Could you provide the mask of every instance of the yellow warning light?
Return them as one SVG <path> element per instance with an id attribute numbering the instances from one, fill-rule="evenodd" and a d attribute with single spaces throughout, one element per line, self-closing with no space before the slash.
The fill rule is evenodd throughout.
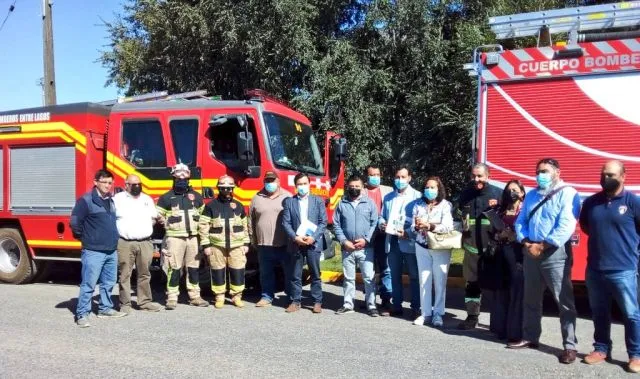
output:
<path id="1" fill-rule="evenodd" d="M 562 47 L 566 46 L 567 44 L 567 42 L 565 41 L 559 41 L 555 43 L 555 46 Z"/>

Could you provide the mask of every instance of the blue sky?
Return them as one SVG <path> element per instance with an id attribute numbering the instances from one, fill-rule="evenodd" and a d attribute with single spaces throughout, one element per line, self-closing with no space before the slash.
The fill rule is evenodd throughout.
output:
<path id="1" fill-rule="evenodd" d="M 122 8 L 122 0 L 55 0 L 53 4 L 53 23 L 55 66 L 58 104 L 115 99 L 119 95 L 116 87 L 105 87 L 108 71 L 96 62 L 108 41 L 105 27 L 101 23 L 101 18 L 108 21 L 114 19 L 114 13 L 120 13 Z M 17 0 L 15 8 L 0 33 L 0 111 L 42 106 L 42 89 L 36 83 L 43 75 L 42 44 L 42 0 Z M 14 0 L 0 0 L 0 24 L 3 20 Z"/>

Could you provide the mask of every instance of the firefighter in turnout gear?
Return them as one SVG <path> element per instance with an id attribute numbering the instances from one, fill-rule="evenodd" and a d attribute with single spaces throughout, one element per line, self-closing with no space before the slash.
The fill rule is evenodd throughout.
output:
<path id="1" fill-rule="evenodd" d="M 207 302 L 200 297 L 199 277 L 198 273 L 200 261 L 198 254 L 198 224 L 204 204 L 203 197 L 189 186 L 190 169 L 185 165 L 181 163 L 173 167 L 171 172 L 174 178 L 173 188 L 158 199 L 157 208 L 161 221 L 165 225 L 166 235 L 163 251 L 164 267 L 167 272 L 167 298 L 166 309 L 171 310 L 176 308 L 179 291 L 179 284 L 183 267 L 185 266 L 188 278 L 186 285 L 191 305 L 202 307 L 208 306 Z"/>
<path id="2" fill-rule="evenodd" d="M 465 295 L 465 305 L 468 317 L 458 325 L 458 329 L 465 330 L 471 330 L 477 326 L 481 299 L 481 289 L 478 283 L 478 263 L 480 255 L 484 253 L 490 239 L 491 226 L 488 219 L 482 213 L 492 207 L 499 205 L 502 191 L 498 188 L 488 183 L 489 169 L 484 163 L 476 163 L 472 169 L 472 180 L 460 196 L 457 214 L 463 221 L 463 233 L 462 244 L 464 249 L 463 274 L 466 282 Z"/>
<path id="3" fill-rule="evenodd" d="M 233 198 L 234 180 L 230 176 L 224 175 L 219 178 L 217 188 L 219 193 L 217 198 L 207 204 L 200 218 L 199 228 L 201 245 L 204 249 L 204 254 L 208 256 L 211 269 L 212 290 L 215 295 L 215 308 L 224 307 L 226 288 L 227 266 L 229 279 L 229 291 L 234 305 L 241 308 L 245 306 L 242 300 L 242 293 L 245 287 L 245 267 L 247 260 L 245 255 L 248 251 L 249 240 L 247 219 L 243 205 Z"/>

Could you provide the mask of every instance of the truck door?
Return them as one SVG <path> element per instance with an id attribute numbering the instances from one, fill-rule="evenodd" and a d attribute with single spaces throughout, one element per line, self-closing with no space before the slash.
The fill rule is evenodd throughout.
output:
<path id="1" fill-rule="evenodd" d="M 224 174 L 232 176 L 236 182 L 236 188 L 234 192 L 234 198 L 248 206 L 252 198 L 263 185 L 261 178 L 261 162 L 265 159 L 260 124 L 258 113 L 251 109 L 236 110 L 228 109 L 222 109 L 208 114 L 203 126 L 204 131 L 201 146 L 203 186 L 212 188 L 217 193 L 216 189 L 217 179 Z"/>

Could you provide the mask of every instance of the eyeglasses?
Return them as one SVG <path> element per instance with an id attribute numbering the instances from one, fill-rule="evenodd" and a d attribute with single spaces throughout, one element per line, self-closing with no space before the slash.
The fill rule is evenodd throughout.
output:
<path id="1" fill-rule="evenodd" d="M 113 181 L 97 181 L 97 183 L 109 185 L 112 185 L 113 183 Z"/>

